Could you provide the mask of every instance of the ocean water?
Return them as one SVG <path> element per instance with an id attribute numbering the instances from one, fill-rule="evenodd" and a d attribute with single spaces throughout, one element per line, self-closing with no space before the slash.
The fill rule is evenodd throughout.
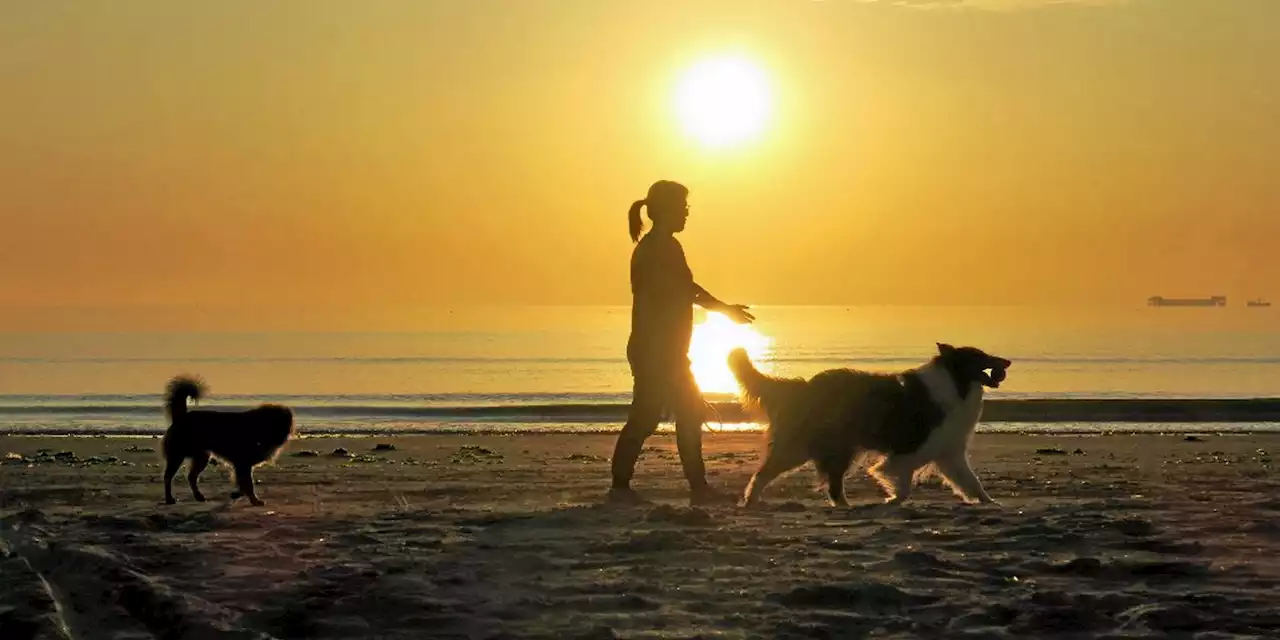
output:
<path id="1" fill-rule="evenodd" d="M 199 374 L 213 391 L 204 406 L 234 408 L 265 401 L 287 402 L 297 410 L 300 428 L 313 431 L 474 429 L 491 430 L 593 430 L 617 428 L 617 408 L 629 401 L 630 379 L 624 353 L 630 313 L 626 307 L 496 308 L 434 310 L 414 331 L 367 333 L 53 333 L 0 334 L 0 430 L 46 432 L 158 432 L 165 427 L 160 395 L 168 379 L 178 373 Z M 976 346 L 1015 361 L 1006 384 L 988 398 L 1135 399 L 1280 397 L 1280 315 L 1268 308 L 1182 309 L 1136 307 L 1132 309 L 897 307 L 757 307 L 757 323 L 748 329 L 727 322 L 722 316 L 699 313 L 692 355 L 695 371 L 710 400 L 732 400 L 733 382 L 722 362 L 732 346 L 745 345 L 762 368 L 783 375 L 809 375 L 833 366 L 892 371 L 920 364 L 934 352 L 937 341 Z M 1108 425 L 988 424 L 984 428 L 1106 429 Z M 1273 428 L 1267 424 L 1205 425 L 1197 429 Z"/>

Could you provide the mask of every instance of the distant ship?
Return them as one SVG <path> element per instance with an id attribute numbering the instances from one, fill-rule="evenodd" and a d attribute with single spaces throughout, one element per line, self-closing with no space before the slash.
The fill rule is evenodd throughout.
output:
<path id="1" fill-rule="evenodd" d="M 1147 306 L 1160 307 L 1224 307 L 1228 304 L 1226 296 L 1213 296 L 1206 298 L 1168 298 L 1161 296 L 1153 296 L 1148 299 Z"/>
<path id="2" fill-rule="evenodd" d="M 1270 302 L 1260 298 L 1256 299 L 1247 301 L 1247 307 L 1270 307 L 1271 303 Z"/>

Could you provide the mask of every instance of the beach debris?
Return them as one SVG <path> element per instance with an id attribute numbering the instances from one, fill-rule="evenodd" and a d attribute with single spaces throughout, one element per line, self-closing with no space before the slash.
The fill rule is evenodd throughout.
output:
<path id="1" fill-rule="evenodd" d="M 134 466 L 134 463 L 123 460 L 115 456 L 107 455 L 97 455 L 86 458 L 78 458 L 74 452 L 66 451 L 52 453 L 46 449 L 41 449 L 33 456 L 28 457 L 17 453 L 9 453 L 5 455 L 4 464 L 44 464 L 51 463 L 78 464 L 82 466 L 105 465 Z"/>
<path id="2" fill-rule="evenodd" d="M 720 453 L 716 453 L 705 456 L 705 460 L 709 461 L 716 460 L 732 461 L 742 457 L 737 452 L 722 452 Z"/>
<path id="3" fill-rule="evenodd" d="M 1036 454 L 1043 455 L 1066 455 L 1066 451 L 1062 449 L 1058 448 L 1040 448 L 1036 450 Z"/>
<path id="4" fill-rule="evenodd" d="M 485 447 L 477 445 L 463 445 L 450 458 L 452 463 L 461 464 L 501 463 L 504 457 L 503 455 Z"/>
<path id="5" fill-rule="evenodd" d="M 397 447 L 393 444 L 389 443 L 376 443 L 372 450 L 376 452 L 391 451 L 396 451 Z"/>
<path id="6" fill-rule="evenodd" d="M 339 447 L 334 449 L 331 453 L 331 457 L 344 458 L 348 458 L 352 457 L 352 454 L 344 448 Z"/>
<path id="7" fill-rule="evenodd" d="M 301 457 L 306 458 L 319 457 L 319 453 L 314 450 L 303 450 L 292 453 L 292 457 Z"/>
<path id="8" fill-rule="evenodd" d="M 127 447 L 125 447 L 123 451 L 127 453 L 152 453 L 155 451 L 153 448 L 145 447 L 140 447 L 137 445 L 130 445 Z"/>
<path id="9" fill-rule="evenodd" d="M 1193 435 L 1186 435 L 1183 440 L 1186 442 L 1202 442 L 1205 440 L 1199 436 Z"/>
<path id="10" fill-rule="evenodd" d="M 116 456 L 106 455 L 96 455 L 82 460 L 83 463 L 91 465 L 96 464 L 118 464 L 125 462 Z"/>
<path id="11" fill-rule="evenodd" d="M 566 457 L 566 460 L 580 462 L 602 462 L 606 460 L 604 457 L 590 454 L 574 453 Z"/>
<path id="12" fill-rule="evenodd" d="M 1085 455 L 1085 452 L 1080 448 L 1076 448 L 1072 453 L 1072 455 Z"/>

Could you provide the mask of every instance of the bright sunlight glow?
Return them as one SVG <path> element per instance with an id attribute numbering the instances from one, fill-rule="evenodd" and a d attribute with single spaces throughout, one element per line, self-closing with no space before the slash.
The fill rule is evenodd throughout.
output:
<path id="1" fill-rule="evenodd" d="M 739 325 L 720 313 L 707 313 L 705 320 L 694 327 L 689 354 L 693 373 L 702 393 L 737 393 L 738 385 L 727 364 L 727 357 L 732 350 L 739 347 L 745 348 L 751 358 L 762 371 L 768 371 L 767 365 L 760 361 L 769 354 L 772 341 L 748 325 Z"/>
<path id="2" fill-rule="evenodd" d="M 762 132 L 771 111 L 770 88 L 763 70 L 745 58 L 733 56 L 705 59 L 686 71 L 676 88 L 675 103 L 677 117 L 687 133 L 705 145 L 716 147 L 742 143 Z"/>

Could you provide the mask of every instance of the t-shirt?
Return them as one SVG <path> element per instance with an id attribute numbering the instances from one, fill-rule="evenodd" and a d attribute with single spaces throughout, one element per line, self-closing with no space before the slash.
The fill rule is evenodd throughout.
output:
<path id="1" fill-rule="evenodd" d="M 633 362 L 637 360 L 684 361 L 687 356 L 692 332 L 693 316 L 692 310 L 695 294 L 693 277 L 680 243 L 672 235 L 651 233 L 644 236 L 634 249 L 631 260 L 631 287 L 633 295 L 632 328 L 627 354 Z"/>

